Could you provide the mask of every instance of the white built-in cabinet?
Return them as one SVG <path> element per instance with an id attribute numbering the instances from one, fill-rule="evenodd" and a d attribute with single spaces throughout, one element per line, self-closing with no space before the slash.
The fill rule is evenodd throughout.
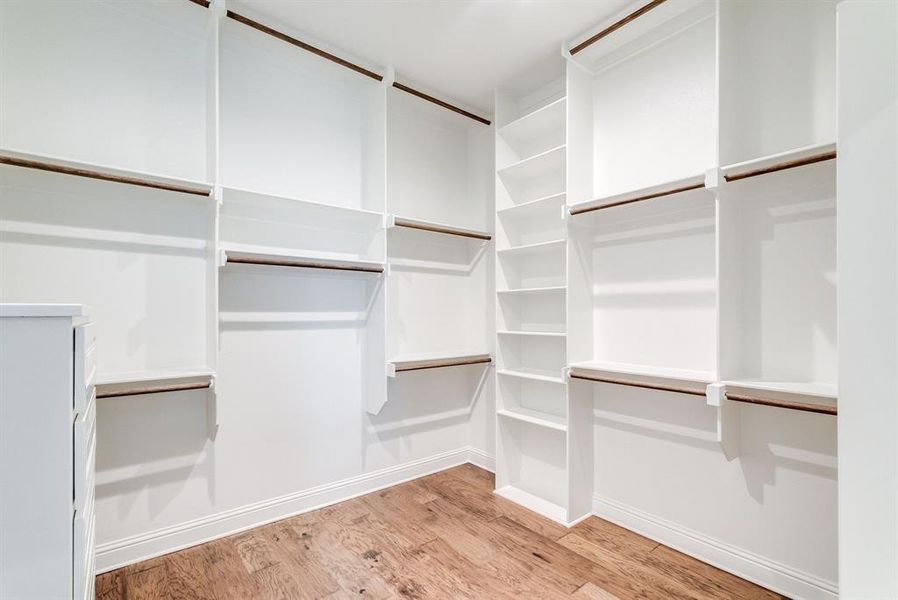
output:
<path id="1" fill-rule="evenodd" d="M 95 327 L 84 317 L 82 305 L 50 304 L 0 304 L 0 483 L 0 530 L 3 536 L 0 545 L 0 598 L 23 600 L 73 599 L 93 600 L 95 575 L 95 462 L 97 438 L 95 377 L 97 356 Z"/>
<path id="2" fill-rule="evenodd" d="M 832 419 L 836 395 L 835 132 L 835 2 L 700 1 L 637 3 L 568 44 L 558 58 L 535 66 L 499 87 L 496 94 L 497 402 L 497 492 L 568 525 L 592 512 L 593 404 L 618 386 L 654 389 L 695 397 L 718 409 L 717 439 L 730 459 L 739 453 L 739 406 L 745 402 L 818 413 L 808 419 Z M 619 28 L 614 24 L 637 12 Z"/>

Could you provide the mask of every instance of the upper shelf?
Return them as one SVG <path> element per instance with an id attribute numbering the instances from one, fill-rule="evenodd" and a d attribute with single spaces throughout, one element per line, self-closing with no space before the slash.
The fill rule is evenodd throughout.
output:
<path id="1" fill-rule="evenodd" d="M 708 371 L 702 371 L 613 362 L 609 361 L 587 361 L 570 365 L 570 376 L 596 380 L 609 380 L 609 382 L 627 384 L 623 382 L 610 381 L 615 376 L 625 376 L 657 380 L 706 385 L 715 381 L 715 373 Z M 698 391 L 702 396 L 706 392 L 693 385 L 684 389 Z M 674 391 L 673 387 L 657 386 L 661 389 L 670 389 Z"/>
<path id="2" fill-rule="evenodd" d="M 792 395 L 829 400 L 836 400 L 838 395 L 837 385 L 832 383 L 812 382 L 773 381 L 756 379 L 735 379 L 722 381 L 728 388 Z"/>
<path id="3" fill-rule="evenodd" d="M 498 250 L 497 253 L 501 256 L 526 256 L 559 249 L 565 249 L 566 239 L 558 239 L 544 242 L 515 246 Z"/>
<path id="4" fill-rule="evenodd" d="M 52 156 L 39 155 L 3 148 L 0 152 L 0 164 L 110 182 L 207 197 L 211 194 L 212 185 L 208 183 L 169 177 L 151 173 L 125 170 L 104 165 L 90 164 Z"/>
<path id="5" fill-rule="evenodd" d="M 302 214 L 312 213 L 325 218 L 332 218 L 338 220 L 368 220 L 382 224 L 383 213 L 372 210 L 318 202 L 309 200 L 225 186 L 222 190 L 224 203 L 241 203 L 257 205 L 274 204 L 291 204 L 306 212 Z"/>
<path id="6" fill-rule="evenodd" d="M 492 355 L 485 353 L 463 353 L 459 354 L 430 354 L 426 355 L 397 357 L 390 361 L 388 373 L 391 377 L 400 372 L 419 370 L 492 363 Z"/>
<path id="7" fill-rule="evenodd" d="M 694 195 L 705 194 L 710 198 L 710 192 L 704 187 L 705 175 L 692 176 L 610 196 L 573 204 L 569 206 L 569 213 L 573 216 L 582 214 L 665 197 L 690 193 Z"/>
<path id="8" fill-rule="evenodd" d="M 458 227 L 435 222 L 413 219 L 396 215 L 390 216 L 390 227 L 398 227 L 414 229 L 438 233 L 482 240 L 487 241 L 493 239 L 489 232 Z"/>
<path id="9" fill-rule="evenodd" d="M 559 132 L 563 135 L 565 128 L 566 106 L 566 96 L 540 107 L 524 115 L 500 128 L 498 132 L 504 139 L 513 145 L 527 144 L 529 140 L 554 136 Z"/>
<path id="10" fill-rule="evenodd" d="M 767 174 L 801 167 L 817 163 L 835 159 L 837 155 L 836 143 L 827 143 L 803 147 L 752 160 L 721 167 L 721 174 L 726 182 L 732 182 Z"/>
<path id="11" fill-rule="evenodd" d="M 565 167 L 565 152 L 566 146 L 562 145 L 553 148 L 504 167 L 497 170 L 498 175 L 506 180 L 517 181 L 525 181 L 546 175 L 563 171 Z"/>
<path id="12" fill-rule="evenodd" d="M 221 244 L 222 258 L 219 265 L 223 266 L 228 263 L 237 263 L 314 269 L 320 269 L 374 273 L 384 273 L 384 263 L 374 261 L 338 258 L 299 252 L 291 249 L 273 248 L 253 245 L 225 243 Z"/>
<path id="13" fill-rule="evenodd" d="M 629 8 L 599 24 L 598 26 L 578 37 L 568 44 L 568 51 L 573 59 L 583 66 L 595 72 L 605 69 L 645 48 L 649 47 L 686 29 L 690 25 L 714 14 L 715 4 L 707 0 L 680 0 L 668 2 L 664 0 L 652 0 L 643 3 L 636 9 Z"/>

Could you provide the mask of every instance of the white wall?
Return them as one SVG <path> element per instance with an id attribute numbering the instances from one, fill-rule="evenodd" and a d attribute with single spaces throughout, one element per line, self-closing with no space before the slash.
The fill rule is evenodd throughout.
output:
<path id="1" fill-rule="evenodd" d="M 892 599 L 898 596 L 898 372 L 898 167 L 898 3 L 884 1 L 848 0 L 838 5 L 838 255 L 840 278 L 838 303 L 839 313 L 839 420 L 840 588 L 843 599 Z"/>

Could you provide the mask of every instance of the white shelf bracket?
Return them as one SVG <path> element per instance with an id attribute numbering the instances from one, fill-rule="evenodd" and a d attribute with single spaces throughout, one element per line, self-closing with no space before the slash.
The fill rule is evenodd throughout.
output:
<path id="1" fill-rule="evenodd" d="M 387 377 L 391 378 L 395 378 L 396 376 L 396 368 L 394 363 L 387 363 L 386 367 Z"/>
<path id="2" fill-rule="evenodd" d="M 395 68 L 392 66 L 387 66 L 384 73 L 382 82 L 384 86 L 388 88 L 392 86 L 395 81 Z"/>
<path id="3" fill-rule="evenodd" d="M 219 249 L 217 253 L 217 265 L 219 268 L 224 267 L 227 263 L 227 253 L 224 249 Z"/>
<path id="4" fill-rule="evenodd" d="M 216 378 L 213 377 L 208 388 L 206 413 L 207 415 L 207 435 L 210 441 L 215 441 L 219 428 L 217 395 L 216 382 Z"/>
<path id="5" fill-rule="evenodd" d="M 219 184 L 214 184 L 212 195 L 216 202 L 219 207 L 223 205 L 223 187 Z"/>
<path id="6" fill-rule="evenodd" d="M 717 440 L 720 444 L 726 458 L 731 461 L 738 457 L 741 438 L 741 411 L 737 403 L 726 400 L 726 385 L 721 383 L 712 383 L 707 386 L 706 393 L 707 405 L 717 407 Z"/>
<path id="7" fill-rule="evenodd" d="M 719 187 L 723 179 L 720 168 L 715 167 L 707 170 L 705 173 L 705 179 L 704 184 L 705 188 L 712 191 L 716 191 Z"/>
<path id="8" fill-rule="evenodd" d="M 226 16 L 227 12 L 226 0 L 211 0 L 209 8 L 217 19 L 221 19 Z"/>

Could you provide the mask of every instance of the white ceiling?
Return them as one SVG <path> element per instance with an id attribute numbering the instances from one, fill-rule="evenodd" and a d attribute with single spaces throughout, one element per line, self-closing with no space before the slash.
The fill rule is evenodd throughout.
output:
<path id="1" fill-rule="evenodd" d="M 394 66 L 398 80 L 428 90 L 487 115 L 493 112 L 493 91 L 496 85 L 538 61 L 560 51 L 561 45 L 621 10 L 631 0 L 242 0 L 257 16 L 282 22 L 297 32 L 306 34 L 376 65 Z"/>

